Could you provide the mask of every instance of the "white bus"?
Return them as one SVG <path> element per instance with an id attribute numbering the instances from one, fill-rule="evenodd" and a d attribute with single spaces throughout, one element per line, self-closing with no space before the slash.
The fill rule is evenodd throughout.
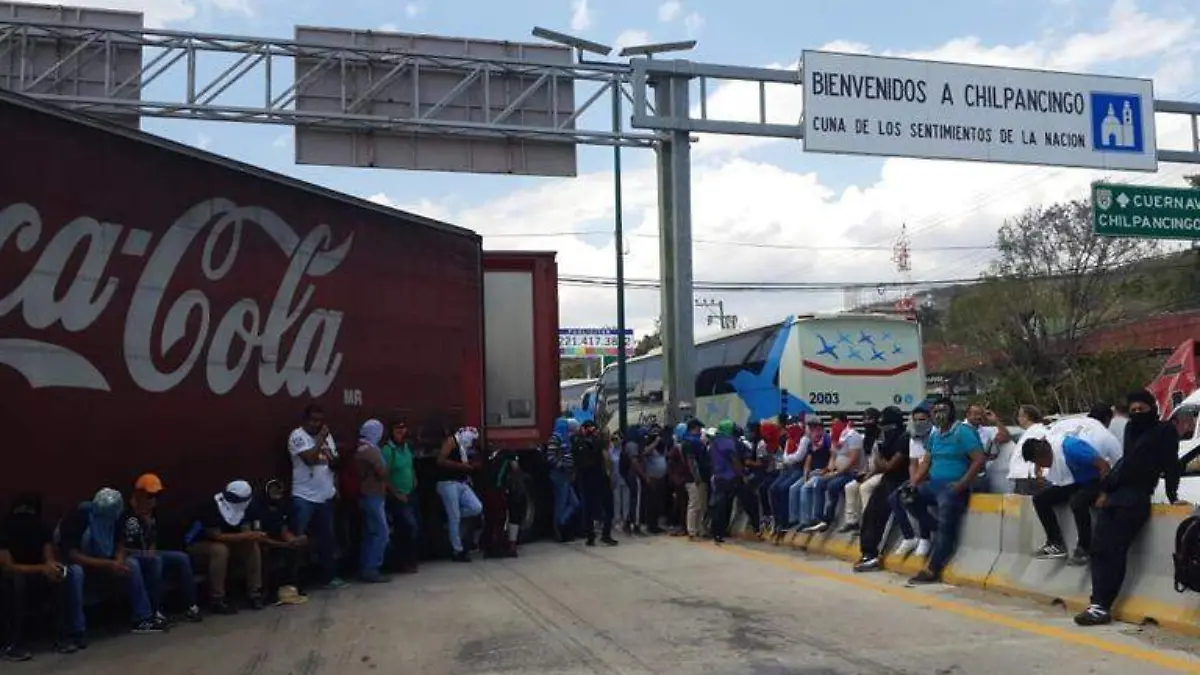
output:
<path id="1" fill-rule="evenodd" d="M 846 314 L 789 317 L 781 323 L 711 337 L 697 342 L 695 391 L 689 393 L 695 415 L 711 425 L 724 418 L 741 424 L 789 415 L 817 413 L 826 418 L 838 412 L 857 419 L 866 407 L 881 409 L 894 404 L 907 412 L 927 397 L 920 330 L 917 323 L 885 314 Z M 627 361 L 627 402 L 631 423 L 665 419 L 661 350 Z M 608 418 L 610 427 L 615 427 L 618 401 L 617 372 L 615 363 L 604 370 L 598 385 L 597 406 L 591 412 Z"/>
<path id="2" fill-rule="evenodd" d="M 565 413 L 569 413 L 576 419 L 583 421 L 590 419 L 594 409 L 595 388 L 598 380 L 594 378 L 579 378 L 560 381 L 560 409 Z"/>

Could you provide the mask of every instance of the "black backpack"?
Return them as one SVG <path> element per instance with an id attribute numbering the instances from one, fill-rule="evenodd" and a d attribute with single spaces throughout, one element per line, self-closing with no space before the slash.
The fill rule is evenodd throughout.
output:
<path id="1" fill-rule="evenodd" d="M 1175 572 L 1175 590 L 1180 593 L 1190 590 L 1200 592 L 1200 515 L 1191 515 L 1183 520 L 1177 528 L 1175 547 L 1173 557 Z"/>

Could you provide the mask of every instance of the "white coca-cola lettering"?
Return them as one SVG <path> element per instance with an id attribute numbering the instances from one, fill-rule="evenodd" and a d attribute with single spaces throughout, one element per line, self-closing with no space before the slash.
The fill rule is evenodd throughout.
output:
<path id="1" fill-rule="evenodd" d="M 196 205 L 179 218 L 155 245 L 137 283 L 126 315 L 123 344 L 126 367 L 135 384 L 148 391 L 163 392 L 178 386 L 204 356 L 206 382 L 216 395 L 234 390 L 257 354 L 259 390 L 270 397 L 285 387 L 291 396 L 321 396 L 333 383 L 343 359 L 336 346 L 343 313 L 325 308 L 309 308 L 315 287 L 304 279 L 325 276 L 341 265 L 353 242 L 353 234 L 335 247 L 330 227 L 321 224 L 302 238 L 275 213 L 260 207 L 242 207 L 219 197 Z M 0 297 L 0 317 L 20 307 L 25 324 L 39 330 L 58 324 L 72 333 L 85 330 L 108 308 L 120 282 L 105 272 L 125 227 L 81 216 L 59 230 L 47 244 L 28 275 L 7 295 Z M 255 225 L 277 244 L 290 263 L 263 321 L 263 312 L 255 298 L 240 298 L 221 315 L 214 312 L 208 297 L 199 288 L 185 289 L 174 299 L 166 297 L 179 264 L 197 237 L 206 231 L 200 269 L 207 280 L 220 283 L 236 265 L 246 224 Z M 0 364 L 18 370 L 34 387 L 57 386 L 109 390 L 108 382 L 89 360 L 64 347 L 36 340 L 0 340 Z M 30 204 L 13 204 L 0 211 L 0 250 L 15 236 L 15 250 L 28 255 L 41 240 L 43 227 L 39 213 Z M 121 253 L 137 258 L 144 255 L 151 233 L 129 229 Z M 63 279 L 67 262 L 86 241 L 82 262 L 72 279 Z M 161 311 L 169 302 L 156 345 L 153 336 Z M 288 346 L 283 340 L 298 322 L 299 328 Z M 181 359 L 174 346 L 189 344 Z M 54 294 L 66 284 L 61 298 Z"/>

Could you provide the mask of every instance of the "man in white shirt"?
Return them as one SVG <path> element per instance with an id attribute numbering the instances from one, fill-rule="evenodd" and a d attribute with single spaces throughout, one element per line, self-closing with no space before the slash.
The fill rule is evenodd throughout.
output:
<path id="1" fill-rule="evenodd" d="M 805 527 L 803 532 L 825 532 L 836 520 L 838 507 L 847 484 L 854 481 L 856 477 L 866 466 L 866 453 L 864 447 L 864 434 L 853 426 L 847 426 L 839 439 L 834 445 L 831 469 L 818 479 L 816 487 L 816 502 L 823 511 L 817 513 L 818 522 Z"/>
<path id="2" fill-rule="evenodd" d="M 288 440 L 288 448 L 292 463 L 292 496 L 294 532 L 299 535 L 308 534 L 310 541 L 315 541 L 320 561 L 322 583 L 332 588 L 340 588 L 346 583 L 335 576 L 335 560 L 334 499 L 336 495 L 335 478 L 330 465 L 337 459 L 336 445 L 325 422 L 325 412 L 315 404 L 306 408 L 301 426 L 292 431 Z"/>

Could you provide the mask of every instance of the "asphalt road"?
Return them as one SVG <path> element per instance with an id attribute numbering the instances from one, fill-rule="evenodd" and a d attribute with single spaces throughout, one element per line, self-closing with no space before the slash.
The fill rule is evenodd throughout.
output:
<path id="1" fill-rule="evenodd" d="M 208 619 L 204 624 L 181 626 L 164 635 L 126 636 L 97 641 L 88 651 L 67 657 L 41 655 L 33 663 L 5 666 L 6 672 L 106 675 L 212 673 L 235 675 L 402 674 L 585 674 L 716 673 L 767 675 L 1033 673 L 1043 668 L 1058 675 L 1200 672 L 1200 642 L 1124 625 L 1085 630 L 1075 627 L 1063 611 L 941 586 L 911 589 L 889 573 L 855 577 L 844 564 L 760 545 L 693 543 L 659 537 L 631 540 L 611 549 L 545 543 L 525 548 L 521 559 L 463 564 L 438 563 L 390 584 L 314 594 L 310 604 Z"/>

